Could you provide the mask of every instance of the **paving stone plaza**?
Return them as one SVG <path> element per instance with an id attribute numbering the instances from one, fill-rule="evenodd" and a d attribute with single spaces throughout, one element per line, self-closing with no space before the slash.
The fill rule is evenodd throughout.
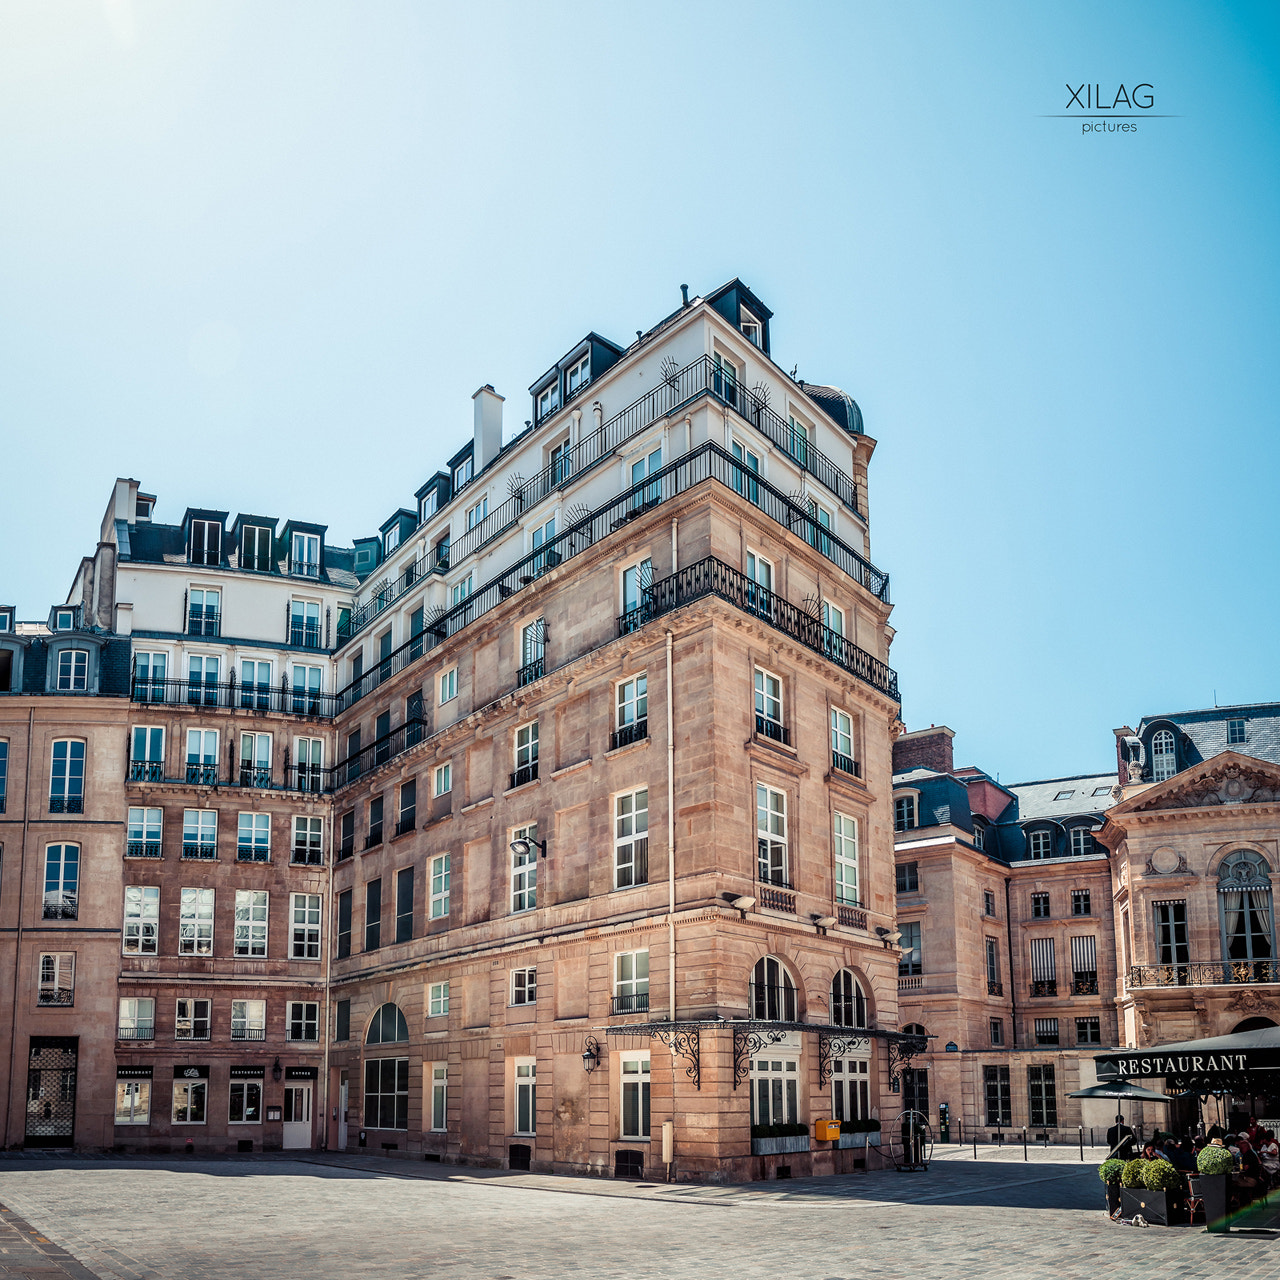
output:
<path id="1" fill-rule="evenodd" d="M 1086 1164 L 1066 1150 L 997 1152 L 980 1149 L 980 1159 L 953 1148 L 925 1173 L 882 1173 L 725 1187 L 671 1186 L 463 1169 L 395 1161 L 310 1155 L 297 1159 L 158 1160 L 5 1158 L 0 1163 L 0 1276 L 85 1280 L 201 1280 L 207 1277 L 429 1277 L 517 1280 L 583 1275 L 596 1280 L 727 1275 L 743 1280 L 807 1275 L 832 1280 L 871 1277 L 1132 1277 L 1280 1277 L 1280 1238 L 1264 1235 L 1209 1236 L 1198 1228 L 1144 1230 L 1107 1221 L 1092 1151 Z"/>

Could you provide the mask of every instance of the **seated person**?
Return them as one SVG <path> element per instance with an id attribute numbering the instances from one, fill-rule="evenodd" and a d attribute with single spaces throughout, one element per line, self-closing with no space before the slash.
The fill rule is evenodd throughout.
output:
<path id="1" fill-rule="evenodd" d="M 1277 1180 L 1280 1175 L 1280 1146 L 1273 1131 L 1269 1130 L 1263 1130 L 1258 1148 L 1259 1158 L 1273 1185 Z"/>

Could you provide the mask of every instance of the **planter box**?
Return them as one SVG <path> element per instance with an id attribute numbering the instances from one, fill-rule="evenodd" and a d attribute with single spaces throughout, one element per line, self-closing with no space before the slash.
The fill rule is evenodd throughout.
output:
<path id="1" fill-rule="evenodd" d="M 1194 1179 L 1203 1203 L 1206 1230 L 1210 1232 L 1225 1232 L 1230 1230 L 1227 1220 L 1228 1190 L 1228 1174 L 1214 1175 L 1198 1174 Z"/>
<path id="2" fill-rule="evenodd" d="M 751 1138 L 752 1155 L 772 1155 L 810 1152 L 810 1136 L 806 1134 L 780 1137 Z"/>
<path id="3" fill-rule="evenodd" d="M 870 1146 L 877 1147 L 881 1145 L 881 1132 L 841 1133 L 837 1143 L 837 1149 L 855 1149 Z"/>
<path id="4" fill-rule="evenodd" d="M 1169 1225 L 1169 1197 L 1167 1192 L 1137 1188 L 1127 1188 L 1121 1187 L 1121 1205 L 1123 1217 L 1130 1219 L 1139 1213 L 1151 1225 Z"/>
<path id="5" fill-rule="evenodd" d="M 1105 1184 L 1106 1200 L 1106 1211 L 1110 1217 L 1120 1207 L 1121 1199 L 1121 1187 L 1119 1181 Z"/>

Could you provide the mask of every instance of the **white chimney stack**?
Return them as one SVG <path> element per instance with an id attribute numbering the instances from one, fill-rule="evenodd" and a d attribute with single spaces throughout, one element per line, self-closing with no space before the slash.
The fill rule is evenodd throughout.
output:
<path id="1" fill-rule="evenodd" d="M 504 397 L 498 394 L 489 383 L 473 394 L 474 412 L 474 444 L 473 461 L 474 473 L 477 477 L 485 466 L 496 457 L 502 447 L 502 421 Z"/>

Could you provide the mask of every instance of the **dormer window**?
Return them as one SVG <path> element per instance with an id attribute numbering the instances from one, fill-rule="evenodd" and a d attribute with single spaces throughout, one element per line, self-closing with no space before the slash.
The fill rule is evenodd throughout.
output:
<path id="1" fill-rule="evenodd" d="M 269 572 L 272 567 L 272 531 L 269 527 L 253 526 L 245 526 L 241 535 L 241 568 L 262 572 Z"/>
<path id="2" fill-rule="evenodd" d="M 1042 829 L 1031 832 L 1028 837 L 1028 846 L 1030 857 L 1034 859 L 1046 859 L 1051 856 L 1052 850 L 1051 832 Z"/>
<path id="3" fill-rule="evenodd" d="M 758 347 L 762 345 L 762 323 L 743 306 L 740 310 L 740 319 L 739 328 L 745 337 Z"/>
<path id="4" fill-rule="evenodd" d="M 389 529 L 385 536 L 385 550 L 387 555 L 399 546 L 401 537 L 400 528 L 396 525 Z"/>
<path id="5" fill-rule="evenodd" d="M 437 491 L 433 489 L 421 499 L 419 511 L 419 522 L 423 523 L 433 516 L 437 509 Z"/>
<path id="6" fill-rule="evenodd" d="M 558 385 L 554 383 L 537 395 L 537 417 L 539 421 L 553 413 L 559 406 L 559 396 Z"/>
<path id="7" fill-rule="evenodd" d="M 455 494 L 472 481 L 473 475 L 473 459 L 468 457 L 453 468 L 452 475 L 452 483 Z"/>
<path id="8" fill-rule="evenodd" d="M 190 530 L 189 560 L 191 564 L 215 566 L 220 565 L 221 555 L 221 524 L 215 521 L 192 519 Z"/>
<path id="9" fill-rule="evenodd" d="M 6 633 L 12 631 L 13 627 L 12 624 L 13 616 L 11 612 L 7 611 L 0 611 L 0 633 Z"/>
<path id="10" fill-rule="evenodd" d="M 1246 723 L 1243 718 L 1228 720 L 1228 726 L 1227 739 L 1228 745 L 1238 745 L 1243 744 L 1247 741 L 1246 728 Z"/>
<path id="11" fill-rule="evenodd" d="M 912 795 L 904 795 L 895 798 L 895 831 L 901 832 L 915 829 L 917 825 L 916 797 Z"/>
<path id="12" fill-rule="evenodd" d="M 1172 777 L 1176 771 L 1175 739 L 1173 733 L 1166 729 L 1161 729 L 1154 734 L 1151 741 L 1152 775 L 1153 781 L 1160 782 Z"/>
<path id="13" fill-rule="evenodd" d="M 137 500 L 136 505 L 136 514 L 135 518 L 138 520 L 150 520 L 153 508 L 153 499 L 139 496 Z"/>
<path id="14" fill-rule="evenodd" d="M 56 681 L 56 689 L 60 692 L 78 692 L 87 690 L 89 654 L 87 650 L 75 649 L 62 649 L 58 655 L 58 667 Z"/>
<path id="15" fill-rule="evenodd" d="M 58 610 L 55 614 L 55 630 L 59 631 L 74 630 L 74 612 L 71 610 Z"/>
<path id="16" fill-rule="evenodd" d="M 573 396 L 583 388 L 589 380 L 589 356 L 585 356 L 566 372 L 566 398 Z"/>

